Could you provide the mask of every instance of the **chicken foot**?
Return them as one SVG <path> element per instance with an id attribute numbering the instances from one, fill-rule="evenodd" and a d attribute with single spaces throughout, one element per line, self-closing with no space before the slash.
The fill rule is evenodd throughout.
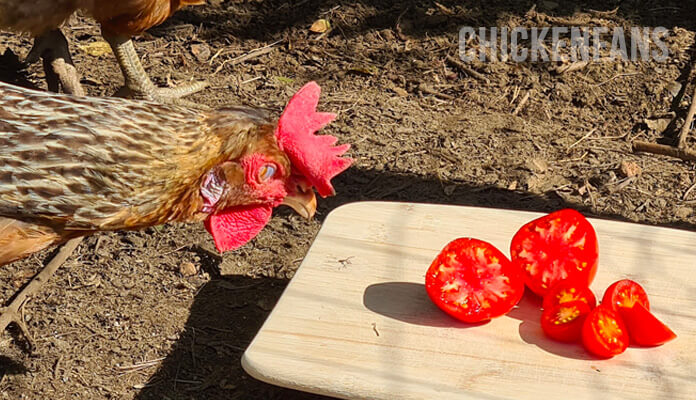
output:
<path id="1" fill-rule="evenodd" d="M 65 93 L 84 96 L 85 92 L 80 83 L 80 77 L 73 63 L 69 50 L 67 40 L 60 30 L 56 29 L 48 32 L 36 38 L 33 46 L 25 60 L 26 63 L 33 63 L 42 58 L 49 91 L 58 92 L 61 86 Z"/>
<path id="2" fill-rule="evenodd" d="M 58 252 L 42 270 L 17 294 L 8 306 L 0 308 L 0 331 L 4 331 L 10 323 L 14 322 L 18 327 L 28 343 L 30 350 L 34 348 L 33 340 L 31 335 L 23 320 L 21 310 L 30 297 L 40 289 L 65 261 L 72 253 L 82 240 L 82 236 L 70 240 L 63 245 Z"/>
<path id="3" fill-rule="evenodd" d="M 125 84 L 123 88 L 115 95 L 119 96 L 124 95 L 130 97 L 155 101 L 167 104 L 178 104 L 197 107 L 201 108 L 198 104 L 180 99 L 182 97 L 198 92 L 208 86 L 207 81 L 201 81 L 188 84 L 173 88 L 157 88 L 150 79 L 142 65 L 136 51 L 130 38 L 106 33 L 102 34 L 112 48 L 124 76 Z"/>
<path id="4" fill-rule="evenodd" d="M 692 124 L 696 115 L 696 86 L 691 99 L 691 103 L 686 116 L 685 121 L 680 130 L 676 139 L 676 146 L 665 145 L 661 144 L 646 142 L 637 140 L 633 142 L 633 152 L 646 152 L 679 158 L 685 161 L 696 161 L 696 151 L 687 147 L 686 138 L 691 129 Z"/>

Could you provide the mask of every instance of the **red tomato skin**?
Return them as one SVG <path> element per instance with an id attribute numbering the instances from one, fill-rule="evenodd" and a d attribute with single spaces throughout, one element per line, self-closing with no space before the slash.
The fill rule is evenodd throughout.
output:
<path id="1" fill-rule="evenodd" d="M 610 308 L 604 305 L 600 305 L 590 312 L 585 320 L 582 330 L 582 342 L 585 348 L 591 353 L 601 358 L 610 358 L 624 352 L 628 346 L 629 342 L 628 330 L 620 316 Z M 604 326 L 612 326 L 615 332 L 604 335 L 601 332 L 602 326 L 599 321 L 603 321 Z M 615 338 L 616 342 L 609 342 Z"/>
<path id="2" fill-rule="evenodd" d="M 489 320 L 507 314 L 520 300 L 524 292 L 524 283 L 522 275 L 502 252 L 489 243 L 474 238 L 459 238 L 447 244 L 434 260 L 426 273 L 425 280 L 425 286 L 428 295 L 435 305 L 454 318 L 469 323 L 475 323 Z M 472 278 L 476 286 L 475 260 L 469 256 L 478 249 L 484 249 L 489 260 L 494 257 L 500 265 L 498 273 L 491 275 L 495 282 L 482 285 L 479 279 L 478 288 L 482 290 L 486 288 L 506 291 L 506 297 L 484 298 L 491 303 L 487 306 L 471 303 L 474 307 L 466 307 L 449 301 L 445 286 L 452 281 L 443 282 L 442 277 L 451 276 L 441 272 L 441 266 L 446 266 L 448 270 L 452 262 L 451 255 L 455 253 L 459 265 L 455 267 L 460 274 L 460 281 Z M 456 288 L 456 293 L 470 294 L 475 292 L 464 287 L 461 292 Z"/>
<path id="3" fill-rule="evenodd" d="M 586 302 L 579 300 L 559 304 L 544 310 L 542 314 L 541 323 L 542 331 L 550 338 L 562 342 L 578 342 L 581 338 L 583 323 L 592 310 Z M 564 320 L 559 320 L 559 316 L 564 311 L 572 312 L 574 314 L 571 318 Z"/>
<path id="4" fill-rule="evenodd" d="M 588 220 L 578 211 L 571 209 L 562 209 L 529 222 L 521 227 L 513 237 L 510 250 L 512 262 L 516 264 L 524 273 L 526 286 L 536 294 L 543 297 L 554 285 L 563 280 L 567 280 L 582 286 L 590 286 L 597 272 L 598 260 L 598 242 L 596 232 Z M 581 248 L 572 248 L 577 254 L 571 254 L 566 244 L 566 252 L 560 251 L 558 239 L 551 243 L 540 243 L 541 232 L 551 232 L 557 224 L 567 224 L 567 226 L 574 226 L 573 231 L 585 235 Z M 540 250 L 544 250 L 543 263 L 530 263 L 525 254 L 540 255 Z M 543 271 L 554 270 L 553 265 L 553 260 L 558 260 L 557 271 L 545 279 Z M 530 240 L 537 247 L 531 251 L 524 250 L 524 244 Z M 582 254 L 582 260 L 579 260 L 578 254 Z"/>
<path id="5" fill-rule="evenodd" d="M 542 307 L 545 310 L 556 306 L 565 302 L 578 301 L 583 301 L 592 309 L 596 306 L 597 302 L 595 296 L 589 287 L 575 284 L 574 282 L 568 281 L 561 281 L 552 287 L 544 297 Z"/>
<path id="6" fill-rule="evenodd" d="M 646 292 L 641 285 L 634 281 L 628 279 L 624 279 L 615 282 L 606 289 L 602 299 L 602 304 L 611 308 L 617 312 L 620 308 L 633 306 L 633 302 L 637 302 L 641 304 L 649 311 L 650 307 L 648 297 Z"/>
<path id="7" fill-rule="evenodd" d="M 636 303 L 632 308 L 623 307 L 619 308 L 619 312 L 627 327 L 631 343 L 642 346 L 657 346 L 663 344 L 676 338 L 676 334 L 668 327 L 658 319 L 646 308 L 641 303 Z"/>

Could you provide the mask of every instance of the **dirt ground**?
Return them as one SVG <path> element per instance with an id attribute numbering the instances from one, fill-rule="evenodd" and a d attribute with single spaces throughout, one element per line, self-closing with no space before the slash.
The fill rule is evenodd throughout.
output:
<path id="1" fill-rule="evenodd" d="M 291 94 L 307 81 L 316 79 L 324 89 L 320 108 L 340 115 L 325 131 L 353 144 L 354 166 L 335 180 L 338 196 L 320 201 L 317 218 L 309 222 L 286 210 L 277 210 L 271 223 L 257 238 L 239 250 L 219 256 L 202 225 L 159 226 L 140 232 L 99 234 L 85 239 L 71 259 L 25 307 L 25 318 L 38 346 L 31 354 L 14 328 L 0 334 L 0 397 L 10 399 L 318 399 L 322 397 L 277 388 L 254 380 L 241 369 L 240 358 L 296 270 L 327 213 L 341 204 L 364 200 L 391 200 L 485 206 L 542 211 L 574 206 L 589 215 L 696 230 L 696 174 L 693 163 L 651 154 L 633 154 L 630 143 L 635 139 L 670 143 L 683 120 L 696 77 L 690 68 L 693 55 L 696 5 L 682 1 L 612 0 L 583 2 L 523 1 L 326 1 L 236 0 L 187 9 L 134 41 L 146 68 L 159 86 L 208 78 L 212 87 L 189 98 L 212 107 L 233 104 L 260 106 L 278 113 Z M 470 63 L 473 73 L 446 59 L 457 56 L 457 37 L 460 26 L 663 26 L 669 29 L 669 62 L 598 62 L 572 72 L 556 73 L 559 63 Z M 78 16 L 64 28 L 88 94 L 109 97 L 123 82 L 112 54 L 101 50 L 99 28 L 88 18 Z M 32 46 L 30 37 L 0 32 L 0 79 L 28 87 L 46 88 L 40 64 L 24 68 L 21 61 Z M 0 303 L 6 304 L 50 255 L 48 251 L 0 269 Z M 308 29 L 320 17 L 331 21 L 332 30 L 324 35 Z M 200 269 L 192 276 L 183 276 L 179 268 L 188 262 Z M 676 112 L 676 122 L 669 126 L 668 112 Z"/>

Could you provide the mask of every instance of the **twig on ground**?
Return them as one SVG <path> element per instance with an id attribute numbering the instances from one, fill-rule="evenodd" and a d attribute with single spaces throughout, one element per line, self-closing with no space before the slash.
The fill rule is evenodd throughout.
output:
<path id="1" fill-rule="evenodd" d="M 523 97 L 520 101 L 517 106 L 512 113 L 512 115 L 518 115 L 520 111 L 521 111 L 528 101 L 530 97 L 532 91 L 530 89 Z"/>
<path id="2" fill-rule="evenodd" d="M 685 122 L 681 129 L 677 138 L 677 148 L 684 149 L 686 145 L 686 136 L 690 130 L 694 117 L 696 113 L 696 85 L 694 85 L 694 92 L 692 96 L 691 103 L 687 113 Z"/>
<path id="3" fill-rule="evenodd" d="M 485 82 L 486 84 L 490 84 L 490 80 L 484 75 L 468 66 L 461 61 L 452 56 L 447 56 L 446 61 L 452 66 L 457 68 L 464 73 L 478 80 Z"/>
<path id="4" fill-rule="evenodd" d="M 633 152 L 645 152 L 679 158 L 685 161 L 696 161 L 696 151 L 686 148 L 680 148 L 672 146 L 640 141 L 633 141 Z"/>
<path id="5" fill-rule="evenodd" d="M 578 144 L 592 135 L 597 129 L 598 128 L 593 128 L 585 135 L 569 146 L 568 147 L 566 150 L 569 150 Z"/>
<path id="6" fill-rule="evenodd" d="M 558 74 L 562 74 L 577 71 L 582 69 L 586 67 L 592 63 L 589 59 L 585 61 L 577 61 L 572 63 L 559 66 L 553 69 Z"/>

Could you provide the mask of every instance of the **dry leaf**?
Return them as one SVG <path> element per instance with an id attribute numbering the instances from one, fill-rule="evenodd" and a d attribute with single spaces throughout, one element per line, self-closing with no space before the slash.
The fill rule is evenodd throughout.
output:
<path id="1" fill-rule="evenodd" d="M 309 29 L 311 32 L 318 33 L 323 33 L 329 30 L 330 28 L 330 24 L 328 20 L 324 19 L 320 19 L 315 21 Z"/>
<path id="2" fill-rule="evenodd" d="M 112 52 L 112 50 L 110 46 L 107 42 L 103 41 L 94 42 L 82 45 L 83 44 L 78 44 L 78 48 L 85 53 L 91 56 L 95 57 L 99 57 Z"/>
<path id="3" fill-rule="evenodd" d="M 664 132 L 667 128 L 671 122 L 671 119 L 665 118 L 659 118 L 655 119 L 647 118 L 644 121 L 648 128 L 653 131 L 658 132 Z"/>
<path id="4" fill-rule="evenodd" d="M 683 206 L 676 208 L 675 214 L 678 218 L 683 219 L 688 218 L 694 211 L 694 209 L 690 207 Z"/>

